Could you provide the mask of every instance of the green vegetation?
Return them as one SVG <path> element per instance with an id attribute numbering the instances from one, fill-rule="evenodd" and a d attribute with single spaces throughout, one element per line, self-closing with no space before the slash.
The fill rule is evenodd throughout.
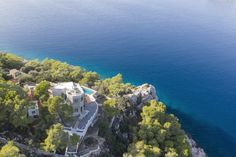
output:
<path id="1" fill-rule="evenodd" d="M 171 157 L 191 157 L 189 145 L 184 132 L 181 128 L 177 118 L 173 116 L 175 115 L 165 113 L 167 107 L 162 103 L 154 100 L 149 102 L 146 106 L 143 107 L 141 115 L 142 120 L 139 125 L 135 134 L 133 143 L 129 145 L 128 153 L 125 154 L 124 157 L 129 157 L 144 156 L 151 157 L 156 156 L 156 157 L 160 156 Z"/>
<path id="2" fill-rule="evenodd" d="M 19 148 L 14 145 L 12 141 L 9 142 L 0 149 L 0 157 L 25 157 L 25 155 L 20 153 L 20 152 Z"/>
<path id="3" fill-rule="evenodd" d="M 78 66 L 73 66 L 66 64 L 68 63 L 63 63 L 59 61 L 51 59 L 46 59 L 41 62 L 37 60 L 28 61 L 25 65 L 21 68 L 24 73 L 27 74 L 27 79 L 32 79 L 33 82 L 40 82 L 44 80 L 50 81 L 53 82 L 61 82 L 68 81 L 81 82 L 82 84 L 86 84 L 89 86 L 93 86 L 95 81 L 97 81 L 99 78 L 98 74 L 94 72 L 88 72 L 84 69 Z"/>
<path id="4" fill-rule="evenodd" d="M 13 54 L 7 53 L 0 53 L 0 65 L 2 68 L 11 69 L 20 69 L 24 64 L 23 59 Z"/>
<path id="5" fill-rule="evenodd" d="M 126 115 L 126 111 L 130 110 L 131 111 L 132 110 L 128 100 L 123 96 L 130 93 L 131 93 L 133 88 L 134 88 L 132 85 L 124 83 L 121 74 L 117 74 L 116 76 L 102 80 L 97 81 L 95 84 L 95 88 L 100 96 L 104 95 L 105 99 L 108 95 L 111 98 L 109 98 L 103 102 L 103 107 L 102 109 L 103 113 L 98 122 L 99 128 L 99 135 L 105 138 L 106 139 L 106 143 L 109 148 L 110 152 L 105 155 L 110 156 L 121 156 L 125 152 L 129 142 L 129 140 L 125 140 L 120 137 L 122 135 L 119 135 L 115 133 L 116 131 L 108 127 L 111 123 L 112 117 L 116 118 L 120 116 L 123 116 L 123 121 L 120 122 L 120 129 L 124 129 L 128 132 L 135 123 L 129 124 L 131 122 L 127 119 L 133 119 L 128 115 Z"/>
<path id="6" fill-rule="evenodd" d="M 125 95 L 131 94 L 135 87 L 130 84 L 123 82 L 122 74 L 118 74 L 114 77 L 101 80 L 97 73 L 88 71 L 78 66 L 72 66 L 62 62 L 50 59 L 46 59 L 42 61 L 35 60 L 25 61 L 20 57 L 10 54 L 0 53 L 0 132 L 9 132 L 3 137 L 11 139 L 19 136 L 21 143 L 39 148 L 41 146 L 42 149 L 49 152 L 63 152 L 67 145 L 76 145 L 79 140 L 77 135 L 70 136 L 63 131 L 63 124 L 71 118 L 73 112 L 72 107 L 67 104 L 61 96 L 50 98 L 48 91 L 50 87 L 50 82 L 54 82 L 73 81 L 90 87 L 98 91 L 98 98 L 103 105 L 100 110 L 101 114 L 98 121 L 99 135 L 106 139 L 106 145 L 110 150 L 103 155 L 110 156 L 139 157 L 191 157 L 189 146 L 186 140 L 185 134 L 180 125 L 177 118 L 174 115 L 166 113 L 166 107 L 163 103 L 155 101 L 150 101 L 143 107 L 141 111 L 131 104 Z M 24 83 L 37 83 L 34 93 L 34 99 L 40 102 L 40 109 L 39 107 L 40 116 L 36 119 L 28 117 L 29 99 L 23 87 Z M 21 157 L 19 149 L 10 142 L 0 150 L 0 156 L 4 157 L 4 153 L 9 152 L 10 157 L 12 152 L 14 157 Z M 9 74 L 9 69 L 19 69 L 22 73 L 18 80 L 20 82 L 14 82 Z M 115 119 L 117 121 L 112 125 L 111 121 Z"/>
<path id="7" fill-rule="evenodd" d="M 37 98 L 43 102 L 48 100 L 47 99 L 49 98 L 48 90 L 50 86 L 50 83 L 47 81 L 42 81 L 36 86 L 34 94 L 36 98 Z"/>
<path id="8" fill-rule="evenodd" d="M 28 106 L 29 104 L 26 99 L 26 95 L 25 93 L 20 86 L 16 85 L 15 85 L 12 83 L 3 81 L 1 82 L 0 83 L 0 124 L 6 126 L 10 124 L 16 127 L 25 127 L 29 124 L 30 120 L 27 117 Z"/>
<path id="9" fill-rule="evenodd" d="M 50 128 L 55 122 L 56 124 L 56 119 L 54 115 L 53 115 L 48 111 L 48 107 L 46 105 L 42 105 L 44 106 L 40 107 L 40 111 L 39 109 L 40 114 L 39 118 L 36 121 L 36 123 L 32 129 L 33 130 L 32 135 L 33 133 L 33 139 L 36 144 L 36 146 L 38 146 L 40 142 L 44 139 L 45 136 L 46 138 L 46 130 Z"/>
<path id="10" fill-rule="evenodd" d="M 3 70 L 0 64 L 0 81 L 3 81 L 5 79 L 3 78 Z M 0 63 L 1 64 L 1 63 Z"/>
<path id="11" fill-rule="evenodd" d="M 66 121 L 72 118 L 73 110 L 73 109 L 70 105 L 66 104 L 63 98 L 58 96 L 54 96 L 56 97 L 49 98 L 47 104 L 49 113 L 54 116 L 56 116 L 54 117 L 59 120 L 57 121 L 63 123 Z"/>
<path id="12" fill-rule="evenodd" d="M 78 142 L 79 138 L 76 134 L 68 138 L 68 134 L 64 134 L 62 126 L 56 123 L 63 123 L 70 120 L 73 111 L 72 107 L 66 104 L 62 97 L 57 97 L 49 98 L 48 90 L 50 87 L 50 82 L 57 82 L 70 81 L 79 82 L 88 86 L 94 86 L 95 82 L 99 79 L 99 75 L 94 72 L 90 72 L 78 66 L 72 66 L 62 62 L 50 59 L 46 59 L 42 61 L 34 60 L 27 61 L 15 55 L 6 53 L 0 53 L 0 127 L 0 131 L 3 132 L 7 130 L 6 139 L 9 135 L 12 137 L 19 135 L 23 140 L 19 141 L 22 143 L 37 147 L 42 143 L 43 147 L 42 148 L 47 151 L 60 151 L 64 149 L 67 144 L 74 145 Z M 40 115 L 37 119 L 28 118 L 28 109 L 30 106 L 26 92 L 23 86 L 26 83 L 37 83 L 34 93 L 34 99 L 39 100 L 40 104 L 41 104 L 39 109 Z M 21 74 L 18 78 L 17 82 L 11 82 L 12 78 L 9 73 L 10 69 L 16 69 L 20 70 Z"/>
<path id="13" fill-rule="evenodd" d="M 122 75 L 121 74 L 117 74 L 117 75 L 111 78 L 108 78 L 104 80 L 100 80 L 96 82 L 96 88 L 99 94 L 103 95 L 107 95 L 111 97 L 118 98 L 122 97 L 123 95 L 128 94 L 130 93 L 132 88 L 131 84 L 127 84 L 123 83 Z"/>
<path id="14" fill-rule="evenodd" d="M 69 137 L 69 145 L 74 146 L 76 146 L 78 142 L 80 139 L 80 137 L 78 135 L 74 134 L 70 136 Z"/>
<path id="15" fill-rule="evenodd" d="M 49 98 L 48 90 L 50 87 L 50 82 L 68 81 L 81 82 L 92 87 L 99 78 L 98 74 L 94 72 L 89 72 L 77 66 L 72 66 L 62 62 L 50 59 L 46 59 L 42 61 L 34 60 L 27 61 L 15 55 L 6 53 L 0 53 L 0 132 L 8 132 L 2 136 L 8 139 L 9 135 L 12 138 L 16 136 L 20 138 L 20 142 L 24 144 L 29 144 L 32 146 L 39 147 L 42 142 L 43 144 L 43 149 L 49 151 L 62 150 L 66 146 L 63 144 L 74 144 L 78 142 L 79 137 L 76 135 L 71 136 L 69 142 L 59 142 L 66 140 L 64 135 L 61 131 L 63 130 L 62 126 L 57 125 L 57 123 L 63 123 L 70 120 L 73 111 L 71 106 L 67 105 L 62 97 L 57 97 Z M 30 106 L 29 98 L 26 93 L 25 89 L 23 87 L 25 83 L 37 83 L 34 93 L 33 99 L 39 100 L 40 104 L 39 113 L 40 111 L 40 116 L 36 119 L 28 117 L 28 109 Z M 11 81 L 12 78 L 9 72 L 12 69 L 18 69 L 21 73 L 17 80 Z M 53 132 L 57 132 L 57 137 L 52 136 Z M 66 139 L 69 139 L 67 135 Z"/>
<path id="16" fill-rule="evenodd" d="M 42 147 L 45 151 L 50 152 L 56 152 L 58 150 L 64 150 L 66 147 L 69 139 L 69 135 L 65 132 L 63 131 L 63 127 L 62 125 L 58 123 L 59 124 L 55 124 L 48 130 L 47 135 L 47 137 L 42 144 Z"/>
<path id="17" fill-rule="evenodd" d="M 104 112 L 106 116 L 110 119 L 115 116 L 119 115 L 119 113 L 120 113 L 118 109 L 117 110 L 118 103 L 116 99 L 109 99 L 105 101 L 103 105 L 104 107 Z"/>
<path id="18" fill-rule="evenodd" d="M 8 79 L 6 75 L 4 70 L 8 71 L 10 69 L 18 69 L 22 71 L 23 73 L 19 80 L 20 83 L 31 82 L 40 82 L 46 80 L 46 81 L 57 82 L 69 81 L 80 82 L 81 84 L 85 84 L 91 87 L 99 79 L 99 75 L 97 73 L 93 72 L 89 72 L 82 68 L 78 66 L 72 66 L 66 63 L 51 59 L 46 59 L 40 62 L 39 60 L 34 60 L 26 61 L 19 57 L 15 55 L 8 53 L 0 53 L 0 70 L 4 77 Z"/>
<path id="19" fill-rule="evenodd" d="M 94 86 L 95 82 L 99 80 L 99 77 L 97 73 L 93 72 L 84 72 L 83 78 L 80 80 L 80 84 L 89 86 L 90 87 Z"/>

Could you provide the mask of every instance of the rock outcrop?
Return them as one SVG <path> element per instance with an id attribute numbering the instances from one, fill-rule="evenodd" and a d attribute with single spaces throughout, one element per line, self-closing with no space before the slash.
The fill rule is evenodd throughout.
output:
<path id="1" fill-rule="evenodd" d="M 134 89 L 132 93 L 127 95 L 126 96 L 132 104 L 133 105 L 138 107 L 142 107 L 145 103 L 151 100 L 155 100 L 154 99 L 158 100 L 158 98 L 156 90 L 154 86 L 149 84 L 144 84 L 139 86 L 138 86 Z"/>
<path id="2" fill-rule="evenodd" d="M 197 146 L 196 142 L 191 138 L 190 139 L 187 135 L 188 144 L 189 143 L 191 147 L 191 151 L 192 157 L 207 157 L 207 156 L 203 149 Z"/>
<path id="3" fill-rule="evenodd" d="M 132 93 L 125 96 L 129 101 L 132 105 L 140 109 L 149 101 L 152 100 L 159 100 L 158 95 L 157 97 L 157 92 L 154 86 L 150 84 L 144 84 L 139 86 L 138 86 L 134 89 L 133 89 Z M 207 157 L 207 156 L 203 149 L 197 146 L 196 142 L 191 138 L 190 138 L 186 135 L 189 145 L 190 143 L 192 157 Z M 118 117 L 114 117 L 113 121 L 114 120 L 112 128 L 114 129 L 117 135 L 120 134 L 120 138 L 121 137 L 126 140 L 128 140 L 128 134 L 126 133 L 121 133 L 119 129 L 119 125 L 122 120 L 122 116 L 116 116 Z"/>

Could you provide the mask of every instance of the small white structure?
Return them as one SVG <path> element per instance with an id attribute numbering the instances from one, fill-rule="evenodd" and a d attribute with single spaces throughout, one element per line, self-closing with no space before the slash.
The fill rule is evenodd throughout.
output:
<path id="1" fill-rule="evenodd" d="M 30 117 L 37 118 L 39 116 L 39 112 L 38 101 L 31 101 L 30 104 L 31 104 L 28 109 L 28 116 Z"/>
<path id="2" fill-rule="evenodd" d="M 36 85 L 32 83 L 30 84 L 26 84 L 25 83 L 24 88 L 30 91 L 34 91 L 36 87 Z"/>
<path id="3" fill-rule="evenodd" d="M 73 82 L 65 82 L 61 83 L 51 83 L 51 87 L 52 86 L 49 90 L 50 95 L 53 96 L 60 96 L 64 97 L 67 102 L 72 106 L 73 110 L 73 116 L 82 116 L 84 113 L 84 99 L 85 95 L 83 90 L 80 85 Z"/>
<path id="4" fill-rule="evenodd" d="M 10 75 L 15 79 L 17 79 L 21 74 L 21 72 L 19 70 L 15 69 L 11 69 L 9 72 Z"/>

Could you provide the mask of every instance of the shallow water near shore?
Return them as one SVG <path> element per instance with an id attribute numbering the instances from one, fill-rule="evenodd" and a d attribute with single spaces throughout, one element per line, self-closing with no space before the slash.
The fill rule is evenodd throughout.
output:
<path id="1" fill-rule="evenodd" d="M 76 65 L 80 65 L 90 70 L 96 71 L 104 77 L 111 76 L 122 72 L 125 81 L 138 85 L 147 82 L 156 86 L 160 97 L 169 107 L 169 111 L 179 117 L 183 127 L 211 157 L 231 157 L 236 156 L 236 51 L 236 1 L 230 0 L 200 0 L 196 1 L 190 0 L 151 0 L 147 1 L 123 0 L 118 1 L 112 0 L 83 0 L 79 1 L 71 0 L 48 1 L 44 0 L 39 1 L 29 0 L 11 0 L 7 1 L 0 1 L 0 50 L 11 51 L 28 59 L 33 58 L 42 59 L 46 57 L 57 59 Z"/>

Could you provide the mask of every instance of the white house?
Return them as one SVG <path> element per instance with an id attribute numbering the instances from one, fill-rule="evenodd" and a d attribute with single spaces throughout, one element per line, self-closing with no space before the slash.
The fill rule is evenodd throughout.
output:
<path id="1" fill-rule="evenodd" d="M 60 96 L 64 97 L 65 101 L 67 101 L 69 105 L 73 106 L 73 117 L 74 115 L 76 120 L 75 123 L 71 126 L 64 126 L 64 131 L 69 133 L 69 135 L 71 135 L 75 134 L 79 136 L 80 136 L 81 141 L 86 134 L 88 129 L 88 128 L 94 124 L 95 122 L 98 111 L 98 104 L 97 104 L 95 99 L 91 94 L 95 92 L 91 89 L 83 87 L 81 87 L 78 83 L 70 82 L 63 82 L 61 83 L 51 83 L 51 87 L 49 90 L 50 96 Z M 65 151 L 66 156 L 69 156 L 77 153 L 79 142 L 75 148 L 74 146 L 72 150 L 71 148 L 73 147 L 68 146 L 66 149 L 66 153 Z M 91 101 L 85 101 L 85 96 L 89 97 Z M 89 93 L 86 93 L 86 90 L 90 90 Z"/>
<path id="2" fill-rule="evenodd" d="M 52 86 L 49 90 L 50 95 L 53 96 L 60 96 L 64 97 L 67 102 L 72 106 L 73 110 L 73 116 L 82 116 L 84 113 L 84 107 L 85 109 L 84 103 L 85 95 L 83 90 L 80 85 L 73 82 L 65 82 L 61 83 L 51 83 L 51 87 Z"/>
<path id="3" fill-rule="evenodd" d="M 30 117 L 37 118 L 39 115 L 39 110 L 38 101 L 30 101 L 30 106 L 28 108 L 28 116 Z"/>

